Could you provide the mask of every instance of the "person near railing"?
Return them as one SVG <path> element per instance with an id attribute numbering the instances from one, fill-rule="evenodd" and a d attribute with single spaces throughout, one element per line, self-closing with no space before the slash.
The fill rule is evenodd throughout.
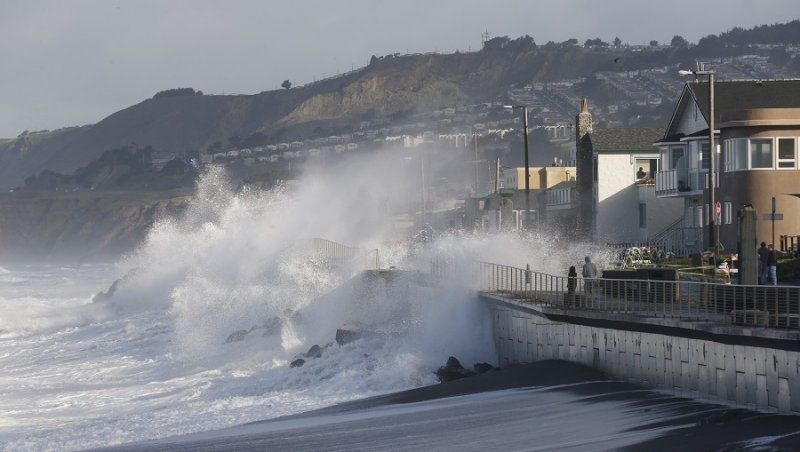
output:
<path id="1" fill-rule="evenodd" d="M 767 257 L 767 266 L 769 270 L 770 285 L 777 286 L 777 252 L 778 251 L 774 250 L 772 243 L 768 247 L 769 251 Z"/>
<path id="2" fill-rule="evenodd" d="M 568 273 L 567 290 L 568 291 L 567 304 L 571 306 L 575 306 L 575 291 L 577 284 L 577 274 L 575 266 L 570 266 Z"/>
<path id="3" fill-rule="evenodd" d="M 762 241 L 760 247 L 757 251 L 758 258 L 759 284 L 762 285 L 766 284 L 767 277 L 768 271 L 767 259 L 769 251 L 770 250 L 766 247 L 766 243 Z"/>
<path id="4" fill-rule="evenodd" d="M 592 262 L 590 256 L 586 256 L 582 271 L 582 275 L 585 280 L 584 285 L 584 289 L 587 294 L 592 294 L 592 289 L 593 279 L 597 277 L 598 271 L 596 265 Z"/>

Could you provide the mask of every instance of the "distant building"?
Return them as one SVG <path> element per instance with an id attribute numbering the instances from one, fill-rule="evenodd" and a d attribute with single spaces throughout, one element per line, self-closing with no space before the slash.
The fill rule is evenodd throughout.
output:
<path id="1" fill-rule="evenodd" d="M 152 151 L 151 156 L 152 165 L 155 169 L 160 170 L 170 161 L 176 158 L 176 154 L 172 152 L 166 151 Z"/>

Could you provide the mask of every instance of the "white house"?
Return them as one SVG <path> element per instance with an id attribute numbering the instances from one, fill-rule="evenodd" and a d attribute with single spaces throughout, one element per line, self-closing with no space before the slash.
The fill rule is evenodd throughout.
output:
<path id="1" fill-rule="evenodd" d="M 578 116 L 577 139 L 579 222 L 595 243 L 609 243 L 650 242 L 681 219 L 683 214 L 683 203 L 674 199 L 658 198 L 655 193 L 655 176 L 660 167 L 659 149 L 653 145 L 664 135 L 663 129 L 645 128 L 623 128 L 593 129 L 585 98 Z"/>

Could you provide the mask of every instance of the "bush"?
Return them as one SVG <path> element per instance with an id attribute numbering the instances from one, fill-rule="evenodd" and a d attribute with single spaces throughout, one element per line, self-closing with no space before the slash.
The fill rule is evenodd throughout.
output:
<path id="1" fill-rule="evenodd" d="M 796 281 L 800 280 L 800 258 L 790 258 L 788 259 L 783 259 L 778 261 L 777 266 L 777 272 L 778 280 L 782 282 L 785 281 Z"/>

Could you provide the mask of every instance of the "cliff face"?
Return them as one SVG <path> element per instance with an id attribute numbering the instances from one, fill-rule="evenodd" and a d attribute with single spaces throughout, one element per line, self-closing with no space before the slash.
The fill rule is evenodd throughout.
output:
<path id="1" fill-rule="evenodd" d="M 185 208 L 189 199 L 186 195 L 134 195 L 80 192 L 39 195 L 4 195 L 0 197 L 0 259 L 42 259 L 78 261 L 108 259 L 130 250 L 140 243 L 149 229 L 157 219 L 180 214 Z"/>

